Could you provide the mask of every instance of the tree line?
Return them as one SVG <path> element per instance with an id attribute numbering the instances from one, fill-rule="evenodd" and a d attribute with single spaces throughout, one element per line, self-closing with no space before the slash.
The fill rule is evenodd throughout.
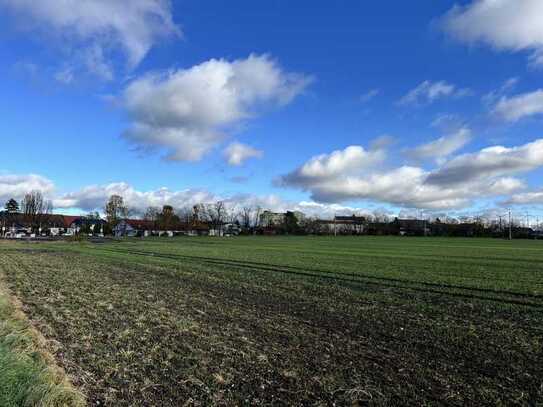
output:
<path id="1" fill-rule="evenodd" d="M 231 207 L 224 201 L 219 201 L 212 203 L 202 203 L 189 207 L 185 207 L 177 209 L 170 205 L 156 206 L 149 206 L 144 212 L 142 219 L 150 223 L 158 230 L 177 230 L 197 223 L 204 224 L 217 231 L 222 232 L 222 228 L 228 224 L 237 224 L 242 230 L 247 231 L 255 229 L 259 223 L 259 219 L 262 209 L 258 206 L 253 206 Z M 137 212 L 125 204 L 123 197 L 118 195 L 112 195 L 105 205 L 104 210 L 108 224 L 114 227 L 122 220 L 128 218 Z"/>
<path id="2" fill-rule="evenodd" d="M 500 217 L 499 219 L 458 217 L 449 217 L 429 219 L 399 219 L 380 214 L 368 215 L 352 218 L 358 220 L 356 225 L 315 218 L 298 219 L 293 212 L 287 211 L 280 222 L 265 225 L 261 223 L 262 207 L 233 205 L 223 201 L 208 203 L 201 203 L 190 207 L 176 208 L 170 205 L 156 206 L 149 206 L 142 214 L 129 207 L 121 195 L 111 195 L 105 204 L 103 209 L 106 219 L 105 223 L 98 212 L 92 212 L 82 217 L 86 221 L 81 223 L 80 233 L 111 234 L 120 221 L 134 217 L 138 217 L 147 222 L 155 230 L 181 230 L 203 224 L 221 235 L 227 225 L 235 224 L 242 233 L 305 234 L 357 234 L 384 235 L 467 236 L 489 237 L 494 236 L 508 236 L 510 230 L 513 237 L 530 237 L 537 233 L 531 229 L 524 226 L 516 219 L 512 219 L 510 225 Z M 34 233 L 39 233 L 43 230 L 53 226 L 52 202 L 44 197 L 40 191 L 32 191 L 24 195 L 21 201 L 10 199 L 5 203 L 3 215 L 4 227 L 20 221 Z"/>
<path id="3" fill-rule="evenodd" d="M 33 232 L 39 232 L 42 228 L 47 227 L 53 210 L 53 206 L 52 201 L 45 199 L 41 192 L 37 191 L 32 191 L 24 195 L 24 196 L 20 203 L 13 199 L 8 200 L 5 205 L 5 214 L 6 212 L 8 222 L 17 220 L 15 218 L 21 218 L 23 222 L 31 228 Z"/>

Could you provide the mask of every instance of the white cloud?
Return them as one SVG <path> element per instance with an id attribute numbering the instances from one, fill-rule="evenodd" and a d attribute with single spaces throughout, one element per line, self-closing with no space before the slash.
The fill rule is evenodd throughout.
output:
<path id="1" fill-rule="evenodd" d="M 399 100 L 399 105 L 415 105 L 428 104 L 440 99 L 448 97 L 456 97 L 456 98 L 470 95 L 471 93 L 470 89 L 464 88 L 460 89 L 455 86 L 444 81 L 440 81 L 434 82 L 426 80 L 410 91 Z"/>
<path id="2" fill-rule="evenodd" d="M 324 180 L 335 179 L 339 176 L 343 176 L 356 173 L 365 168 L 370 168 L 381 162 L 385 159 L 385 153 L 383 149 L 366 150 L 361 146 L 350 146 L 342 150 L 336 150 L 329 154 L 323 154 L 312 158 L 298 169 L 283 177 L 279 182 L 288 185 L 299 185 L 303 186 L 316 180 L 320 181 Z"/>
<path id="3" fill-rule="evenodd" d="M 510 98 L 503 96 L 495 106 L 493 110 L 493 114 L 505 121 L 510 122 L 516 122 L 526 117 L 543 114 L 543 89 L 540 89 L 533 92 L 516 95 Z"/>
<path id="4" fill-rule="evenodd" d="M 263 152 L 245 144 L 237 142 L 233 142 L 227 146 L 223 153 L 229 165 L 235 166 L 239 166 L 243 164 L 247 159 L 254 158 L 260 158 L 263 156 Z"/>
<path id="5" fill-rule="evenodd" d="M 54 185 L 53 182 L 42 176 L 33 174 L 27 175 L 18 175 L 14 174 L 2 175 L 0 173 L 0 201 L 6 201 L 12 198 L 18 200 L 22 199 L 27 192 L 34 191 L 38 191 L 45 195 L 49 195 L 53 193 L 54 189 Z"/>
<path id="6" fill-rule="evenodd" d="M 534 191 L 517 194 L 512 195 L 508 200 L 503 203 L 509 205 L 543 205 L 543 189 L 538 191 Z"/>
<path id="7" fill-rule="evenodd" d="M 54 206 L 58 209 L 78 209 L 84 211 L 102 211 L 108 198 L 114 194 L 122 196 L 125 202 L 135 217 L 144 214 L 146 209 L 151 206 L 158 207 L 165 205 L 170 205 L 177 209 L 184 208 L 190 208 L 197 204 L 224 201 L 232 211 L 247 206 L 275 211 L 299 210 L 310 216 L 316 216 L 329 218 L 336 214 L 367 213 L 367 210 L 355 207 L 304 201 L 299 202 L 286 200 L 274 194 L 265 195 L 237 194 L 226 196 L 218 195 L 202 189 L 188 189 L 177 191 L 173 191 L 167 188 L 161 188 L 157 190 L 141 191 L 126 183 L 121 182 L 104 185 L 89 186 L 75 192 L 59 196 L 54 201 Z"/>
<path id="8" fill-rule="evenodd" d="M 60 37 L 59 48 L 69 48 L 73 57 L 72 64 L 84 66 L 87 70 L 105 79 L 111 79 L 113 75 L 113 68 L 108 56 L 117 49 L 124 51 L 130 68 L 135 67 L 161 38 L 177 35 L 181 35 L 181 30 L 173 23 L 169 0 L 13 0 L 0 0 L 0 6 L 9 9 L 19 16 L 25 27 L 32 25 L 45 37 L 52 33 Z"/>
<path id="9" fill-rule="evenodd" d="M 62 194 L 55 193 L 55 187 L 52 181 L 38 175 L 0 175 L 0 203 L 11 198 L 20 199 L 28 192 L 34 190 L 41 191 L 48 199 L 52 199 L 56 211 L 68 210 L 85 212 L 97 210 L 101 212 L 110 195 L 121 195 L 134 216 L 141 216 L 149 206 L 158 207 L 171 204 L 174 208 L 189 208 L 197 204 L 223 201 L 234 211 L 245 206 L 251 206 L 274 211 L 299 210 L 310 216 L 329 218 L 336 214 L 369 214 L 370 210 L 357 206 L 346 206 L 324 198 L 345 199 L 371 199 L 399 206 L 438 209 L 464 208 L 475 198 L 482 198 L 488 196 L 507 196 L 525 187 L 523 182 L 515 178 L 505 177 L 492 179 L 487 182 L 468 182 L 461 187 L 443 187 L 424 184 L 428 173 L 417 167 L 401 167 L 390 171 L 372 173 L 366 177 L 358 175 L 320 181 L 313 180 L 313 195 L 320 200 L 300 201 L 286 200 L 275 194 L 262 195 L 246 194 L 220 195 L 204 189 L 190 189 L 172 190 L 168 188 L 161 188 L 154 190 L 142 191 L 125 182 L 88 186 L 76 191 Z"/>
<path id="10" fill-rule="evenodd" d="M 454 133 L 444 136 L 430 142 L 405 151 L 406 155 L 411 158 L 416 160 L 435 159 L 441 159 L 450 155 L 465 146 L 471 139 L 471 130 L 465 127 L 462 127 Z"/>
<path id="11" fill-rule="evenodd" d="M 539 167 L 543 166 L 543 139 L 539 139 L 521 146 L 508 148 L 501 146 L 494 146 L 483 149 L 478 152 L 461 155 L 451 160 L 430 175 L 427 183 L 441 185 L 449 185 L 466 183 L 474 180 L 508 175 L 531 171 Z"/>
<path id="12" fill-rule="evenodd" d="M 267 55 L 250 55 L 249 58 L 231 61 L 213 59 L 191 68 L 156 74 L 148 74 L 130 83 L 125 90 L 122 99 L 122 103 L 132 121 L 132 126 L 123 134 L 127 139 L 142 147 L 163 149 L 167 151 L 167 158 L 173 160 L 194 161 L 199 160 L 207 153 L 225 139 L 230 129 L 254 117 L 260 108 L 268 106 L 281 106 L 289 103 L 306 88 L 312 79 L 303 75 L 285 72 Z"/>
<path id="13" fill-rule="evenodd" d="M 441 25 L 446 32 L 460 41 L 468 43 L 481 43 L 489 45 L 495 49 L 515 52 L 520 51 L 531 51 L 531 63 L 535 65 L 543 65 L 543 25 L 540 20 L 543 13 L 543 2 L 539 0 L 476 0 L 465 6 L 455 6 L 441 19 Z"/>
<path id="14" fill-rule="evenodd" d="M 386 170 L 373 166 L 360 166 L 360 159 L 338 160 L 349 164 L 330 167 L 314 164 L 325 163 L 333 156 L 340 156 L 338 152 L 313 158 L 299 168 L 280 178 L 278 183 L 284 186 L 298 188 L 311 193 L 312 199 L 318 202 L 334 203 L 347 201 L 368 200 L 409 208 L 440 209 L 464 208 L 476 200 L 490 197 L 505 196 L 525 188 L 524 181 L 510 176 L 518 173 L 527 172 L 543 165 L 543 140 L 537 140 L 532 143 L 517 147 L 509 148 L 497 146 L 484 149 L 476 153 L 467 154 L 454 158 L 432 171 L 412 166 L 402 166 Z"/>
<path id="15" fill-rule="evenodd" d="M 133 210 L 138 213 L 143 213 L 148 206 L 156 206 L 160 207 L 167 204 L 177 207 L 191 206 L 203 202 L 213 201 L 216 197 L 208 191 L 196 189 L 189 189 L 178 191 L 172 191 L 167 188 L 162 188 L 152 191 L 141 192 L 137 190 L 129 184 L 122 182 L 105 185 L 97 185 L 84 187 L 79 191 L 65 194 L 58 197 L 53 201 L 56 208 L 77 208 L 88 211 L 102 209 L 111 195 L 119 195 L 123 197 L 126 204 Z"/>
<path id="16" fill-rule="evenodd" d="M 399 206 L 432 209 L 442 209 L 461 208 L 470 204 L 472 199 L 481 198 L 496 194 L 496 188 L 493 182 L 486 184 L 480 183 L 476 184 L 472 183 L 450 188 L 425 183 L 429 173 L 418 167 L 403 166 L 392 170 L 381 172 L 372 172 L 367 175 L 343 177 L 335 180 L 320 181 L 309 186 L 313 199 L 320 202 L 333 202 L 366 199 Z M 510 184 L 516 191 L 522 183 Z M 511 191 L 500 191 L 499 195 L 505 195 Z"/>

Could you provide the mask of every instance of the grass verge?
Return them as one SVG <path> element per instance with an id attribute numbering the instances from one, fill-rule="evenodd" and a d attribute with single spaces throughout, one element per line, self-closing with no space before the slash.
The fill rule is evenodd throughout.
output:
<path id="1" fill-rule="evenodd" d="M 30 324 L 16 302 L 5 287 L 0 277 L 0 406 L 8 407 L 15 406 L 39 406 L 46 407 L 69 406 L 82 406 L 86 405 L 84 396 L 74 389 L 61 369 L 55 365 L 52 356 L 43 350 L 44 340 Z"/>

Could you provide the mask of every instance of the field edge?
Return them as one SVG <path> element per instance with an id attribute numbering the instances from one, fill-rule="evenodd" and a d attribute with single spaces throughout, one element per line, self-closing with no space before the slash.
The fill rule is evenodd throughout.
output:
<path id="1" fill-rule="evenodd" d="M 7 406 L 38 406 L 49 407 L 72 406 L 77 407 L 86 405 L 86 396 L 75 388 L 62 368 L 58 366 L 54 358 L 47 350 L 47 341 L 31 323 L 22 309 L 22 304 L 11 292 L 5 282 L 4 276 L 0 272 L 0 405 Z"/>

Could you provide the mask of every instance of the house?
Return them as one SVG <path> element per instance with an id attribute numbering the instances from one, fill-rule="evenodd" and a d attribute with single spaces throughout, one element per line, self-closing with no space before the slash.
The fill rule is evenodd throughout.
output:
<path id="1" fill-rule="evenodd" d="M 68 236 L 72 236 L 83 231 L 87 231 L 87 233 L 102 234 L 105 226 L 107 222 L 101 219 L 94 218 L 90 218 L 86 216 L 55 215 L 54 215 L 48 215 L 45 230 L 52 236 L 59 236 L 63 235 Z"/>
<path id="2" fill-rule="evenodd" d="M 27 229 L 24 224 L 22 216 L 19 214 L 11 214 L 7 212 L 3 211 L 0 214 L 0 234 L 5 237 L 14 237 L 23 233 L 27 233 Z M 29 229 L 28 233 L 30 233 Z"/>
<path id="3" fill-rule="evenodd" d="M 68 236 L 72 236 L 79 232 L 76 222 L 81 218 L 80 216 L 60 215 L 50 215 L 50 231 L 51 235 L 56 236 L 64 235 Z"/>
<path id="4" fill-rule="evenodd" d="M 79 219 L 84 219 L 83 217 L 51 214 L 41 216 L 38 231 L 39 235 L 48 235 L 52 236 L 69 235 L 74 235 L 77 231 L 77 223 Z M 22 213 L 9 214 L 5 212 L 0 212 L 0 232 L 8 237 L 12 237 L 16 236 L 21 237 L 32 234 L 32 228 L 31 221 Z"/>
<path id="5" fill-rule="evenodd" d="M 365 230 L 366 218 L 361 216 L 357 216 L 353 214 L 352 216 L 334 216 L 334 227 L 336 231 L 339 230 L 343 234 L 354 234 L 356 235 L 363 234 Z"/>
<path id="6" fill-rule="evenodd" d="M 193 221 L 187 224 L 185 224 L 184 234 L 190 236 L 205 236 L 210 235 L 210 228 L 208 224 L 198 220 L 193 220 Z"/>
<path id="7" fill-rule="evenodd" d="M 70 222 L 70 228 L 77 231 L 77 232 L 86 231 L 89 233 L 98 234 L 103 234 L 104 227 L 107 223 L 105 220 L 97 218 L 83 217 L 77 217 L 74 219 L 67 219 L 66 223 Z"/>
<path id="8" fill-rule="evenodd" d="M 354 235 L 359 235 L 365 233 L 366 229 L 367 222 L 366 218 L 361 216 L 357 216 L 353 214 L 352 216 L 336 216 L 331 220 L 318 220 L 319 228 L 321 231 L 321 233 L 331 234 Z"/>
<path id="9" fill-rule="evenodd" d="M 537 234 L 532 228 L 528 227 L 517 227 L 513 229 L 513 233 L 515 238 L 524 238 L 533 239 L 537 237 Z"/>
<path id="10" fill-rule="evenodd" d="M 134 219 L 123 219 L 117 223 L 117 224 L 113 229 L 113 234 L 117 237 L 135 237 L 139 236 L 144 237 L 152 235 L 154 231 L 158 232 L 156 227 L 155 222 L 151 221 Z"/>
<path id="11" fill-rule="evenodd" d="M 241 232 L 241 228 L 239 224 L 235 223 L 225 223 L 219 228 L 210 228 L 209 231 L 209 236 L 236 236 L 240 234 Z"/>
<path id="12" fill-rule="evenodd" d="M 162 236 L 171 237 L 181 235 L 193 236 L 210 235 L 210 229 L 208 225 L 200 221 L 194 220 L 188 223 L 184 223 L 180 222 L 172 226 L 168 229 L 161 228 L 156 222 L 147 220 L 133 219 L 122 219 L 113 229 L 113 234 L 117 237 L 137 237 Z"/>

